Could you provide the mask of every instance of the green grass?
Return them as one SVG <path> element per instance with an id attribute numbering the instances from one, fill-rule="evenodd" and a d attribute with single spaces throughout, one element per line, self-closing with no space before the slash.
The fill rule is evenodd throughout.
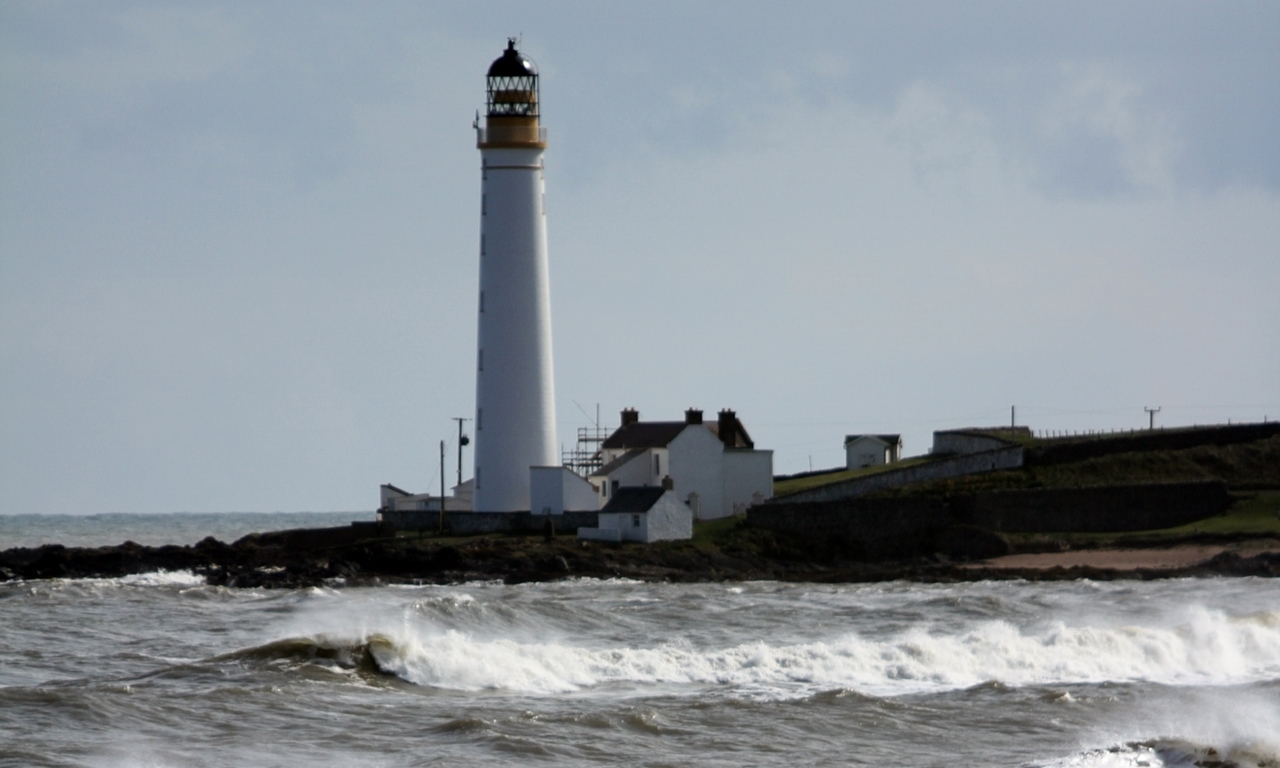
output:
<path id="1" fill-rule="evenodd" d="M 1001 534 L 1018 550 L 1031 551 L 1050 543 L 1062 543 L 1072 548 L 1167 545 L 1218 540 L 1232 540 L 1275 537 L 1280 539 L 1280 490 L 1233 494 L 1234 503 L 1221 514 L 1185 525 L 1164 529 L 1118 533 L 1009 533 Z"/>
<path id="2" fill-rule="evenodd" d="M 893 463 L 849 470 L 847 469 L 778 481 L 774 483 L 774 497 L 781 496 L 855 478 L 869 476 L 924 463 L 929 460 L 926 456 L 901 460 Z"/>
<path id="3" fill-rule="evenodd" d="M 1078 487 L 1206 480 L 1222 480 L 1231 484 L 1280 485 L 1280 435 L 1263 440 L 1223 446 L 1200 446 L 1178 450 L 1117 453 L 1069 463 L 990 472 L 910 485 L 878 492 L 881 496 L 922 495 L 944 496 L 950 494 L 1023 489 Z"/>

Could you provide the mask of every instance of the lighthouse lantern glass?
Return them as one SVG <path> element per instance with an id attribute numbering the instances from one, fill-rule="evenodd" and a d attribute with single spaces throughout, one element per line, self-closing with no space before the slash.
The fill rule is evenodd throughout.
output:
<path id="1" fill-rule="evenodd" d="M 487 117 L 538 117 L 538 75 L 524 75 L 522 76 L 488 76 L 487 101 Z"/>

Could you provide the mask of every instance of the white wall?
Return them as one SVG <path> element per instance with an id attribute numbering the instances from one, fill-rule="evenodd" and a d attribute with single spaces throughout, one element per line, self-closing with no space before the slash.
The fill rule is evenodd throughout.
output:
<path id="1" fill-rule="evenodd" d="M 769 499 L 773 494 L 773 467 L 771 450 L 753 450 L 733 449 L 724 452 L 724 514 L 740 514 L 756 500 Z"/>
<path id="2" fill-rule="evenodd" d="M 721 441 L 702 425 L 690 425 L 668 444 L 668 457 L 670 462 L 674 493 L 682 501 L 687 500 L 689 492 L 696 492 L 700 497 L 701 520 L 726 516 L 724 501 L 724 450 Z"/>
<path id="3" fill-rule="evenodd" d="M 644 541 L 649 542 L 664 540 L 684 540 L 692 538 L 692 513 L 688 506 L 670 489 L 662 495 L 642 518 Z"/>
<path id="4" fill-rule="evenodd" d="M 629 487 L 649 485 L 657 485 L 653 477 L 653 460 L 652 451 L 643 451 L 621 466 L 614 469 L 606 476 L 592 476 L 597 480 L 603 480 L 607 493 L 599 496 L 601 507 L 612 495 L 615 480 L 619 487 Z"/>
<path id="5" fill-rule="evenodd" d="M 560 466 L 544 466 L 542 467 L 530 467 L 530 492 L 531 504 L 530 511 L 534 514 L 561 514 L 565 511 L 593 511 L 599 509 L 600 501 L 595 489 L 592 485 L 567 468 Z"/>
<path id="6" fill-rule="evenodd" d="M 885 441 L 869 436 L 864 436 L 845 444 L 847 469 L 855 469 L 863 467 L 886 464 L 889 447 Z"/>
<path id="7" fill-rule="evenodd" d="M 487 149 L 482 150 L 483 164 L 480 273 L 481 308 L 478 317 L 475 442 L 475 508 L 479 511 L 513 511 L 530 509 L 530 466 L 551 466 L 557 462 L 548 265 L 541 149 Z"/>
<path id="8" fill-rule="evenodd" d="M 578 528 L 578 538 L 615 541 L 634 541 L 648 543 L 663 540 L 684 540 L 692 538 L 692 513 L 673 491 L 667 490 L 646 513 L 603 513 L 599 515 L 598 528 Z"/>

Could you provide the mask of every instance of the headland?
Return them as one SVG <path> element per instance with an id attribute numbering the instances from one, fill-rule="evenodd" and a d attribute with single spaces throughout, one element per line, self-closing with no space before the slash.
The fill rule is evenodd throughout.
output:
<path id="1" fill-rule="evenodd" d="M 1051 441 L 1021 438 L 1026 460 L 1018 467 L 896 485 L 853 497 L 820 498 L 797 502 L 786 494 L 741 516 L 697 523 L 692 540 L 639 544 L 579 540 L 570 531 L 459 536 L 434 531 L 390 531 L 373 523 L 256 533 L 227 544 L 210 537 L 192 546 L 144 546 L 130 542 L 111 547 L 73 548 L 54 545 L 0 551 L 0 580 L 56 578 L 114 577 L 159 570 L 191 570 L 217 586 L 294 588 L 321 585 L 363 585 L 497 580 L 513 583 L 571 578 L 622 578 L 655 581 L 713 581 L 756 580 L 858 582 L 904 579 L 931 581 L 1101 579 L 1280 575 L 1280 424 L 1251 429 L 1214 427 Z M 851 480 L 849 472 L 778 479 L 777 488 L 812 491 Z"/>

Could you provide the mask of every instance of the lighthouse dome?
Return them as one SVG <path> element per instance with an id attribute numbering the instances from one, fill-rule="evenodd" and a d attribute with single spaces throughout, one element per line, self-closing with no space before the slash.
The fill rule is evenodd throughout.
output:
<path id="1" fill-rule="evenodd" d="M 516 50 L 514 38 L 509 38 L 508 46 L 503 55 L 492 63 L 487 73 L 488 77 L 519 77 L 536 76 L 537 72 L 534 63 Z"/>

